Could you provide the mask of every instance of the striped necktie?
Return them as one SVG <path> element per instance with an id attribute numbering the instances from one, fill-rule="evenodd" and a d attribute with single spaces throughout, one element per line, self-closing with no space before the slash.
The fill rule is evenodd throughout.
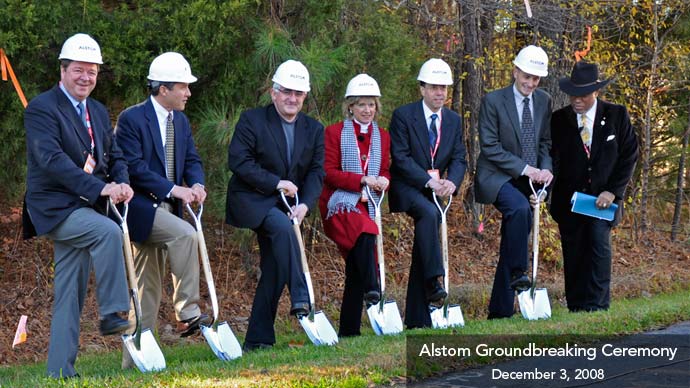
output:
<path id="1" fill-rule="evenodd" d="M 429 127 L 429 135 L 430 147 L 433 149 L 435 146 L 437 139 L 438 134 L 436 126 L 436 121 L 438 117 L 437 113 L 432 113 L 434 114 L 430 115 L 431 121 Z"/>
<path id="2" fill-rule="evenodd" d="M 169 113 L 167 118 L 166 129 L 166 138 L 165 149 L 166 165 L 168 180 L 175 183 L 175 174 L 174 151 L 174 130 L 172 113 Z"/>

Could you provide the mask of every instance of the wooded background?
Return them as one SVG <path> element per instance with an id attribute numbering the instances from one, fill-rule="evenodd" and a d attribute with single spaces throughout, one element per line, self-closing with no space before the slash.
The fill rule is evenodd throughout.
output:
<path id="1" fill-rule="evenodd" d="M 423 1 L 303 0 L 165 1 L 143 0 L 34 1 L 0 0 L 0 48 L 4 49 L 29 100 L 59 81 L 58 56 L 63 40 L 77 32 L 90 33 L 101 45 L 104 61 L 93 96 L 108 106 L 114 122 L 121 109 L 145 99 L 148 67 L 153 58 L 164 51 L 178 51 L 188 59 L 199 81 L 191 86 L 193 94 L 186 109 L 194 128 L 197 145 L 204 161 L 210 197 L 210 213 L 220 218 L 223 214 L 225 190 L 229 175 L 227 168 L 227 145 L 241 111 L 270 101 L 266 90 L 275 67 L 288 57 L 302 61 L 310 70 L 312 88 L 304 110 L 327 125 L 341 119 L 339 108 L 347 81 L 359 72 L 368 72 L 381 86 L 383 107 L 381 125 L 387 127 L 393 108 L 419 98 L 416 77 L 420 65 L 430 57 L 441 57 L 453 67 L 455 83 L 448 104 L 463 116 L 469 168 L 463 184 L 463 207 L 476 227 L 487 211 L 473 200 L 472 181 L 477 153 L 477 116 L 482 95 L 511 83 L 512 58 L 526 44 L 539 44 L 549 53 L 549 74 L 540 85 L 554 97 L 555 109 L 567 104 L 567 97 L 558 90 L 558 79 L 568 75 L 575 60 L 574 51 L 587 48 L 587 25 L 592 29 L 591 49 L 585 59 L 599 64 L 602 77 L 615 79 L 602 93 L 604 99 L 627 106 L 640 141 L 640 158 L 626 198 L 626 221 L 636 238 L 651 227 L 687 244 L 690 233 L 687 159 L 689 131 L 690 3 L 686 0 L 532 0 L 530 19 L 523 0 L 453 0 Z M 23 108 L 10 82 L 0 82 L 0 204 L 17 207 L 24 191 L 25 163 Z"/>

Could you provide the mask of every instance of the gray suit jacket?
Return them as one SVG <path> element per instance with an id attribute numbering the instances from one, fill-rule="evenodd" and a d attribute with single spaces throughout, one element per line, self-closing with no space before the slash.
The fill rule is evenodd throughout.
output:
<path id="1" fill-rule="evenodd" d="M 478 130 L 480 145 L 480 152 L 477 162 L 477 170 L 475 176 L 475 196 L 477 202 L 487 204 L 495 202 L 499 191 L 503 184 L 510 180 L 519 178 L 526 164 L 522 159 L 521 140 L 521 131 L 512 84 L 510 86 L 491 92 L 483 98 L 479 114 L 479 126 Z M 532 93 L 537 155 L 537 168 L 552 170 L 550 128 L 552 104 L 550 94 L 538 89 Z"/>

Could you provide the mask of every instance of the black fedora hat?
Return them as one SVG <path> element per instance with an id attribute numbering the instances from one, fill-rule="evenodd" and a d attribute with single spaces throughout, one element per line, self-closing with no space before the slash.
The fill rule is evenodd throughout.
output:
<path id="1" fill-rule="evenodd" d="M 565 93 L 571 96 L 582 96 L 587 95 L 607 85 L 612 79 L 601 81 L 598 78 L 599 74 L 597 65 L 596 64 L 580 61 L 576 62 L 572 70 L 570 78 L 566 77 L 559 80 L 560 89 Z"/>

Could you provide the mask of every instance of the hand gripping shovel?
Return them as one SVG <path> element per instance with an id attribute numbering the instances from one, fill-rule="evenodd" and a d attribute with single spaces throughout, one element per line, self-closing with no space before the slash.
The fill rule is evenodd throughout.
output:
<path id="1" fill-rule="evenodd" d="M 452 201 L 452 195 L 448 197 L 448 201 L 445 207 L 441 207 L 438 201 L 436 194 L 432 193 L 434 201 L 441 215 L 441 231 L 442 255 L 444 270 L 444 287 L 448 294 L 445 299 L 442 307 L 430 306 L 431 319 L 433 328 L 444 328 L 458 326 L 464 326 L 464 319 L 459 304 L 449 305 L 449 262 L 447 224 L 447 220 L 446 216 Z"/>
<path id="2" fill-rule="evenodd" d="M 299 321 L 309 338 L 315 345 L 333 345 L 338 342 L 338 338 L 337 334 L 325 315 L 322 311 L 315 312 L 314 293 L 312 284 L 303 241 L 299 222 L 296 217 L 292 219 L 293 229 L 297 238 L 300 250 L 302 268 L 308 289 L 310 308 L 310 313 L 306 316 L 300 317 Z M 281 189 L 280 195 L 290 214 L 292 210 L 287 200 L 283 191 Z M 295 194 L 296 204 L 300 204 L 297 194 Z"/>
<path id="3" fill-rule="evenodd" d="M 532 274 L 532 284 L 529 290 L 518 293 L 518 299 L 520 310 L 524 318 L 529 320 L 546 319 L 550 318 L 551 314 L 551 308 L 546 288 L 536 288 L 538 268 L 539 243 L 540 206 L 546 195 L 546 186 L 538 191 L 535 191 L 531 179 L 529 183 L 533 193 L 536 198 L 536 204 L 533 205 L 533 214 L 532 243 L 533 251 Z"/>
<path id="4" fill-rule="evenodd" d="M 385 263 L 383 249 L 383 234 L 381 216 L 381 205 L 386 191 L 382 191 L 378 201 L 375 200 L 368 186 L 366 186 L 366 190 L 369 201 L 373 204 L 375 212 L 375 221 L 379 231 L 376 242 L 379 271 L 379 277 L 381 292 L 380 302 L 367 308 L 367 312 L 370 322 L 375 333 L 379 335 L 397 334 L 403 331 L 403 327 L 402 321 L 397 304 L 394 300 L 385 301 Z"/>
<path id="5" fill-rule="evenodd" d="M 187 210 L 193 219 L 196 226 L 199 251 L 204 272 L 208 287 L 213 309 L 213 321 L 210 325 L 201 324 L 201 331 L 210 347 L 216 356 L 223 361 L 227 361 L 238 358 L 242 356 L 241 346 L 226 321 L 219 322 L 218 315 L 219 310 L 215 287 L 201 223 L 201 217 L 203 210 L 203 205 L 201 205 L 197 215 L 189 204 L 186 205 Z"/>
<path id="6" fill-rule="evenodd" d="M 141 307 L 138 295 L 133 256 L 127 223 L 128 204 L 124 204 L 124 212 L 121 214 L 113 202 L 109 199 L 109 204 L 114 214 L 119 221 L 123 234 L 123 245 L 127 272 L 131 296 L 134 306 L 136 322 L 135 330 L 133 334 L 126 334 L 122 335 L 123 342 L 133 361 L 137 367 L 141 372 L 147 372 L 164 370 L 166 367 L 165 359 L 156 341 L 150 328 L 142 329 L 141 324 Z"/>

